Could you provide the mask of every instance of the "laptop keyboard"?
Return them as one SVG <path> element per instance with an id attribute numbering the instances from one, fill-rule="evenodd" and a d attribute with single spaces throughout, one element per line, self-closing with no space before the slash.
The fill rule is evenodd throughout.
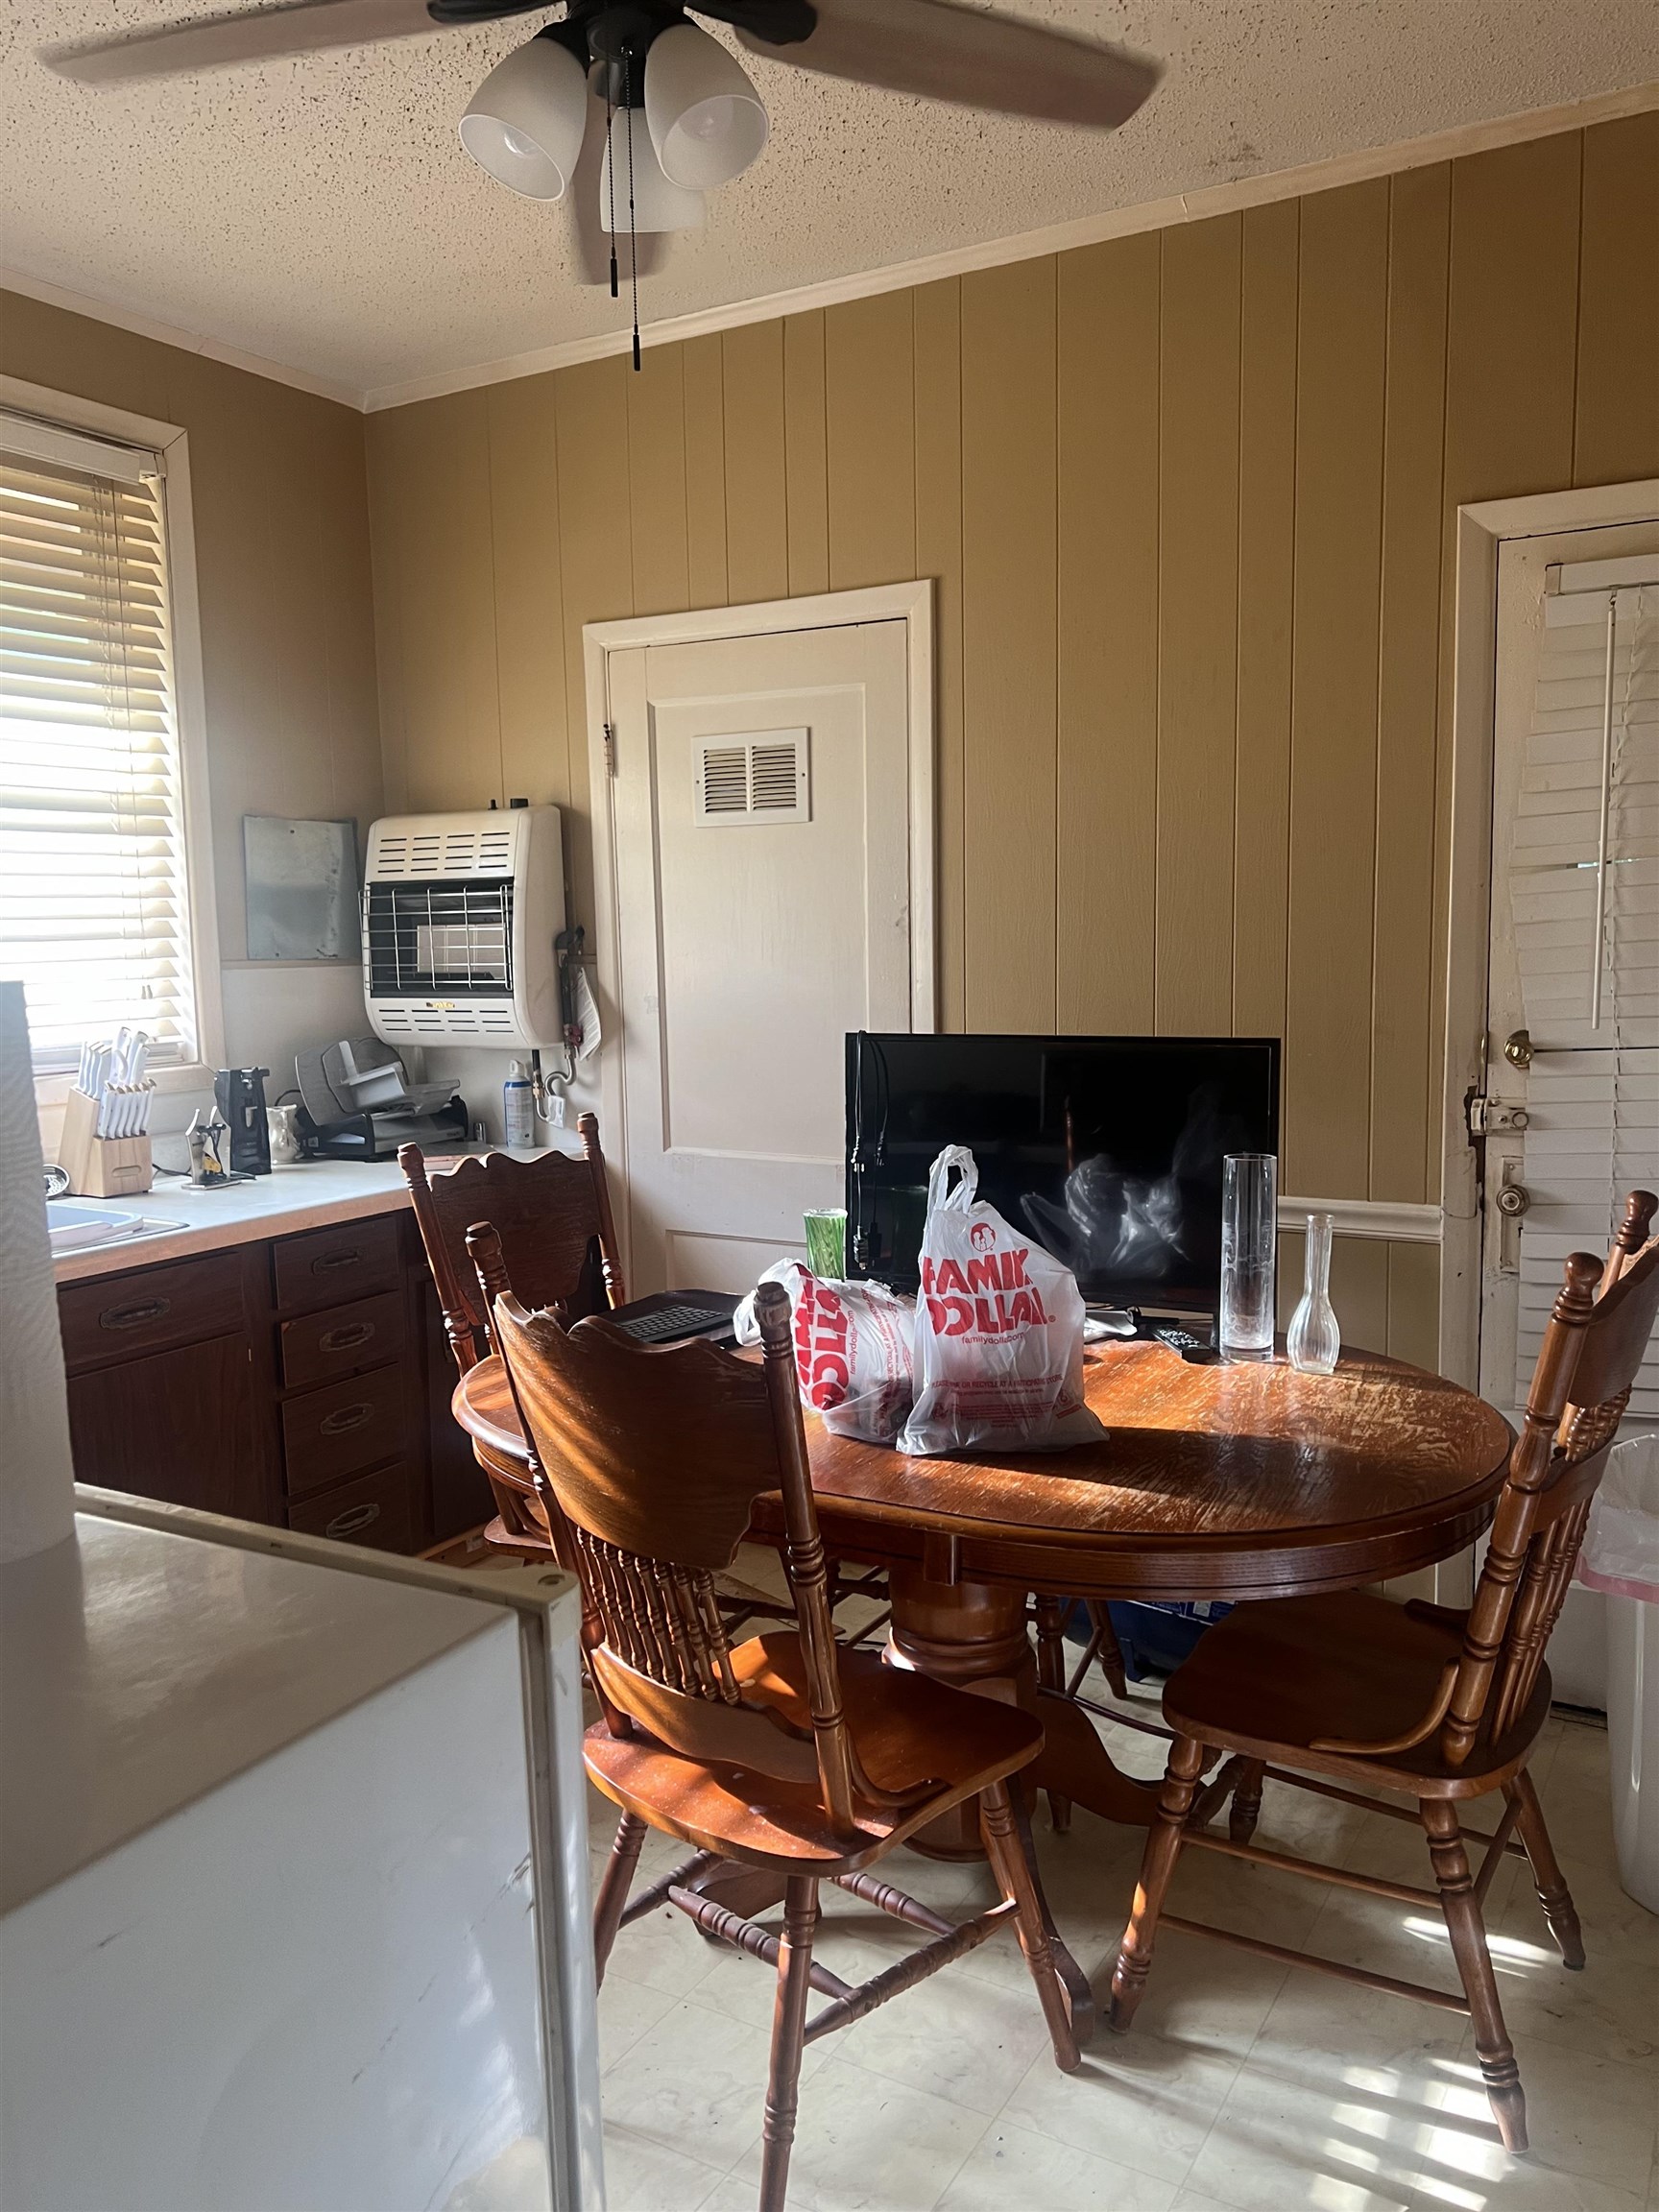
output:
<path id="1" fill-rule="evenodd" d="M 647 1344 L 660 1343 L 669 1338 L 729 1326 L 729 1317 L 703 1307 L 677 1305 L 616 1323 L 617 1327 L 640 1342 Z"/>

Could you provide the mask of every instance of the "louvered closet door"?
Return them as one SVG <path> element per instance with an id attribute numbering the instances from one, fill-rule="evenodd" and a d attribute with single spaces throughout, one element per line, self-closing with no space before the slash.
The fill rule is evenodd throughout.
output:
<path id="1" fill-rule="evenodd" d="M 1506 1409 L 1522 1405 L 1565 1258 L 1573 1249 L 1605 1251 L 1625 1191 L 1659 1186 L 1659 523 L 1506 544 L 1501 561 L 1488 1095 L 1526 1114 L 1524 1130 L 1498 1129 L 1488 1138 L 1483 1251 L 1482 1389 Z M 1631 1418 L 1659 1422 L 1659 1349 L 1651 1349 L 1631 1398 Z M 1527 1046 L 1503 1049 L 1523 1030 Z"/>
<path id="2" fill-rule="evenodd" d="M 902 621 L 612 652 L 608 676 L 613 740 L 613 811 L 631 1288 L 701 1287 L 745 1291 L 774 1259 L 803 1252 L 802 1210 L 843 1204 L 845 1032 L 913 1026 L 906 639 Z"/>

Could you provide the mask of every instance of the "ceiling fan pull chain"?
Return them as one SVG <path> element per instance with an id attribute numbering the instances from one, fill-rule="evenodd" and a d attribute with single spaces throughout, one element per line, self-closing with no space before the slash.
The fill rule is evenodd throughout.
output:
<path id="1" fill-rule="evenodd" d="M 609 76 L 607 76 L 606 104 L 607 108 L 606 143 L 609 157 L 607 165 L 607 181 L 609 197 L 610 266 L 610 292 L 613 299 L 619 298 L 619 277 L 615 235 L 613 136 L 614 108 L 611 93 Z"/>
<path id="2" fill-rule="evenodd" d="M 632 348 L 634 372 L 639 373 L 642 367 L 637 308 L 637 236 L 636 223 L 632 126 L 634 108 L 632 95 L 632 49 L 625 51 L 624 67 L 624 91 L 626 103 L 632 302 Z"/>

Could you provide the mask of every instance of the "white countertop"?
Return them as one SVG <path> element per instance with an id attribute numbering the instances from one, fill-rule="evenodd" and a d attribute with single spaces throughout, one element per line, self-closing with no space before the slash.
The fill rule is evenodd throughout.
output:
<path id="1" fill-rule="evenodd" d="M 152 1192 L 139 1196 L 68 1201 L 139 1215 L 156 1225 L 109 1243 L 63 1253 L 55 1262 L 56 1280 L 61 1285 L 405 1208 L 409 1203 L 407 1187 L 397 1164 L 318 1161 L 273 1168 L 272 1173 L 220 1189 L 197 1188 L 178 1177 L 160 1177 Z"/>
<path id="2" fill-rule="evenodd" d="M 0 1911 L 8 1911 L 354 1705 L 502 1620 L 498 1609 L 470 1599 L 82 1514 L 74 1538 L 0 1572 L 0 1660 L 7 1687 L 0 1704 Z"/>

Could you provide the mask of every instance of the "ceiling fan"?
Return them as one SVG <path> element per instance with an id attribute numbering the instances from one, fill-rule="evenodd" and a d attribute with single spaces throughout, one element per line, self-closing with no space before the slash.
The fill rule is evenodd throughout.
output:
<path id="1" fill-rule="evenodd" d="M 583 279 L 618 289 L 617 236 L 628 237 L 632 277 L 651 272 L 667 234 L 703 226 L 706 194 L 748 169 L 765 146 L 769 122 L 758 93 L 730 50 L 691 21 L 679 0 L 566 0 L 565 11 L 494 66 L 459 121 L 462 145 L 500 183 L 531 200 L 566 203 L 573 218 Z M 997 112 L 1108 130 L 1126 121 L 1157 86 L 1162 66 L 1140 54 L 949 0 L 692 0 L 696 13 L 731 25 L 749 51 L 830 76 Z M 357 44 L 542 12 L 547 0 L 276 0 L 278 4 L 171 22 L 117 37 L 52 47 L 41 57 L 58 72 L 84 84 L 108 85 Z"/>

